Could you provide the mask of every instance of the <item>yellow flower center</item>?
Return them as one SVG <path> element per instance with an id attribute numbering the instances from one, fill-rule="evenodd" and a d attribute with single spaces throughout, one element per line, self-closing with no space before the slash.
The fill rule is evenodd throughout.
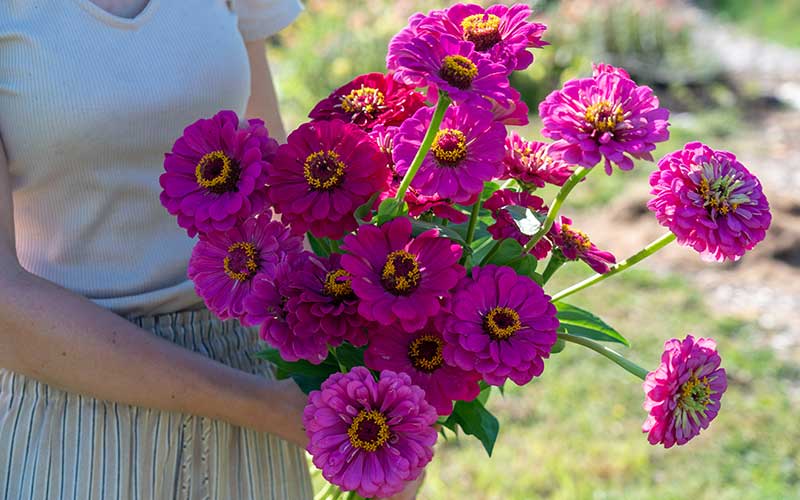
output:
<path id="1" fill-rule="evenodd" d="M 258 253 L 254 244 L 247 242 L 238 242 L 231 245 L 228 249 L 228 255 L 224 258 L 223 263 L 224 271 L 231 279 L 239 281 L 245 281 L 251 278 L 258 269 Z"/>
<path id="2" fill-rule="evenodd" d="M 519 315 L 515 310 L 511 308 L 498 306 L 490 310 L 484 318 L 483 324 L 484 330 L 493 340 L 500 340 L 507 339 L 522 328 Z"/>
<path id="3" fill-rule="evenodd" d="M 343 162 L 339 160 L 339 156 L 335 151 L 328 150 L 326 151 L 318 151 L 309 155 L 304 162 L 304 177 L 310 188 L 323 191 L 332 189 L 340 185 L 344 178 L 346 166 Z"/>
<path id="4" fill-rule="evenodd" d="M 347 431 L 352 446 L 370 452 L 374 452 L 381 448 L 390 438 L 390 430 L 385 416 L 380 412 L 376 410 L 361 410 L 358 415 L 354 418 Z"/>
<path id="5" fill-rule="evenodd" d="M 459 55 L 449 55 L 444 57 L 439 74 L 445 81 L 454 87 L 461 90 L 466 90 L 471 86 L 472 82 L 478 73 L 478 68 L 471 60 L 466 57 Z"/>
<path id="6" fill-rule="evenodd" d="M 624 120 L 624 113 L 620 105 L 613 106 L 610 102 L 604 100 L 596 103 L 587 108 L 585 114 L 585 121 L 596 130 L 602 133 L 614 131 L 617 125 Z"/>
<path id="7" fill-rule="evenodd" d="M 700 411 L 705 409 L 712 402 L 710 397 L 713 392 L 710 387 L 708 377 L 698 378 L 696 374 L 693 374 L 690 379 L 685 382 L 680 388 L 680 392 L 678 404 L 682 409 Z"/>
<path id="8" fill-rule="evenodd" d="M 206 154 L 199 160 L 195 171 L 197 184 L 202 187 L 217 194 L 227 192 L 235 189 L 239 174 L 238 164 L 222 151 L 218 150 Z"/>
<path id="9" fill-rule="evenodd" d="M 498 16 L 491 14 L 477 14 L 466 17 L 461 23 L 464 39 L 471 42 L 475 45 L 475 50 L 483 52 L 488 50 L 501 41 L 501 36 L 499 31 L 500 19 Z"/>
<path id="10" fill-rule="evenodd" d="M 398 250 L 392 252 L 388 255 L 382 271 L 381 280 L 385 289 L 396 295 L 407 295 L 414 291 L 420 283 L 421 277 L 420 268 L 415 256 L 404 250 Z"/>
<path id="11" fill-rule="evenodd" d="M 568 223 L 561 226 L 561 235 L 566 245 L 582 252 L 588 251 L 590 249 L 592 244 L 590 238 L 584 233 L 571 227 Z"/>
<path id="12" fill-rule="evenodd" d="M 433 155 L 439 164 L 445 166 L 454 166 L 467 157 L 466 137 L 462 132 L 456 129 L 447 128 L 438 131 L 435 136 L 431 149 Z"/>
<path id="13" fill-rule="evenodd" d="M 327 273 L 323 287 L 324 294 L 335 299 L 342 300 L 353 296 L 353 292 L 351 284 L 351 275 L 343 269 L 339 269 Z"/>
<path id="14" fill-rule="evenodd" d="M 442 366 L 443 362 L 442 349 L 443 351 L 443 340 L 434 335 L 424 335 L 414 339 L 409 345 L 408 352 L 408 356 L 413 366 L 419 370 L 430 373 Z"/>
<path id="15" fill-rule="evenodd" d="M 696 191 L 703 197 L 704 205 L 709 212 L 715 212 L 721 215 L 726 215 L 731 212 L 736 212 L 739 206 L 742 201 L 749 201 L 747 196 L 738 195 L 733 195 L 732 192 L 738 185 L 735 181 L 725 177 L 720 178 L 711 183 L 703 176 Z M 740 201 L 735 203 L 734 199 Z"/>
<path id="16" fill-rule="evenodd" d="M 375 88 L 361 86 L 362 88 L 354 89 L 347 95 L 342 97 L 340 104 L 344 112 L 351 114 L 363 113 L 372 115 L 379 111 L 383 106 L 385 97 L 381 91 Z"/>

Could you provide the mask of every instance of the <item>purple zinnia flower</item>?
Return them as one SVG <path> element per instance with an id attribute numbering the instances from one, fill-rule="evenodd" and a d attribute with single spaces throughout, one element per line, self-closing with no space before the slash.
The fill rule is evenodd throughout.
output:
<path id="1" fill-rule="evenodd" d="M 609 252 L 600 250 L 590 239 L 586 234 L 572 227 L 572 220 L 564 216 L 560 216 L 554 223 L 551 229 L 548 233 L 548 237 L 552 239 L 554 246 L 557 247 L 568 260 L 582 260 L 592 268 L 596 273 L 603 274 L 609 271 L 609 266 L 616 263 L 615 256 Z"/>
<path id="2" fill-rule="evenodd" d="M 413 383 L 424 389 L 426 401 L 435 407 L 439 415 L 449 415 L 453 410 L 453 400 L 471 401 L 477 397 L 480 391 L 479 381 L 482 377 L 475 372 L 468 372 L 445 363 L 442 353 L 445 342 L 441 333 L 446 319 L 440 314 L 419 331 L 409 333 L 395 326 L 377 330 L 375 335 L 371 336 L 369 346 L 364 354 L 365 365 L 374 370 L 390 370 L 409 374 Z"/>
<path id="3" fill-rule="evenodd" d="M 369 73 L 357 77 L 352 81 L 332 92 L 329 97 L 319 102 L 308 116 L 315 120 L 323 120 L 338 119 L 355 124 L 368 132 L 377 125 L 398 126 L 424 104 L 425 96 L 415 91 L 413 86 L 406 85 L 396 80 L 392 76 L 379 73 Z"/>
<path id="4" fill-rule="evenodd" d="M 503 142 L 506 133 L 503 125 L 494 121 L 489 110 L 462 105 L 447 108 L 440 129 L 436 134 L 433 144 L 411 184 L 421 195 L 445 198 L 461 203 L 472 199 L 483 190 L 483 183 L 499 176 L 502 172 L 502 162 L 504 153 Z M 402 177 L 408 170 L 427 130 L 433 114 L 433 108 L 422 108 L 400 126 L 394 141 L 393 159 L 398 175 Z"/>
<path id="5" fill-rule="evenodd" d="M 543 124 L 542 135 L 555 140 L 564 140 L 568 145 L 564 153 L 564 160 L 590 169 L 605 158 L 605 171 L 610 175 L 613 163 L 623 170 L 631 170 L 634 166 L 632 158 L 654 161 L 650 151 L 655 149 L 655 143 L 669 139 L 668 124 L 669 110 L 659 107 L 659 102 L 649 87 L 639 86 L 614 68 L 606 65 L 591 78 L 569 80 L 560 90 L 552 92 L 538 107 Z"/>
<path id="6" fill-rule="evenodd" d="M 432 458 L 438 431 L 433 427 L 437 419 L 436 410 L 424 400 L 425 392 L 413 383 L 407 374 L 383 371 L 377 381 L 366 367 L 355 367 L 348 374 L 334 373 L 323 383 L 320 390 L 311 392 L 303 417 L 303 424 L 310 441 L 307 449 L 325 479 L 347 491 L 355 491 L 364 498 L 385 498 L 400 492 L 407 483 L 417 478 Z"/>
<path id="7" fill-rule="evenodd" d="M 452 310 L 444 331 L 445 344 L 443 352 L 445 361 L 464 370 L 479 372 L 488 384 L 500 386 L 510 379 L 519 385 L 525 384 L 543 372 L 544 363 L 557 339 L 558 322 L 555 307 L 539 285 L 527 276 L 518 275 L 512 268 L 488 265 L 472 268 L 472 277 L 462 279 L 452 297 Z"/>
<path id="8" fill-rule="evenodd" d="M 359 300 L 359 313 L 367 319 L 386 326 L 399 322 L 406 331 L 413 332 L 422 328 L 429 318 L 441 312 L 440 298 L 448 295 L 450 290 L 464 274 L 464 269 L 457 263 L 462 253 L 462 247 L 446 238 L 440 237 L 437 229 L 427 230 L 416 237 L 412 237 L 412 225 L 408 218 L 397 218 L 380 226 L 362 225 L 355 234 L 346 236 L 342 248 L 349 253 L 342 257 L 342 266 L 352 277 L 351 286 Z"/>
<path id="9" fill-rule="evenodd" d="M 487 228 L 493 239 L 498 240 L 510 238 L 515 240 L 523 246 L 527 244 L 531 238 L 539 229 L 546 218 L 548 209 L 541 198 L 526 192 L 517 192 L 510 190 L 497 190 L 485 201 L 483 207 L 491 212 L 495 223 Z M 540 260 L 546 257 L 550 251 L 551 245 L 547 239 L 541 238 L 529 252 Z M 513 215 L 511 211 L 517 212 Z"/>
<path id="10" fill-rule="evenodd" d="M 505 143 L 504 172 L 502 179 L 514 179 L 525 187 L 543 188 L 546 183 L 562 186 L 573 173 L 573 167 L 562 159 L 562 151 L 565 146 L 564 142 L 548 143 L 525 140 L 515 132 L 511 132 L 506 138 Z"/>
<path id="11" fill-rule="evenodd" d="M 164 162 L 165 171 L 159 179 L 163 189 L 160 196 L 161 202 L 171 214 L 177 216 L 178 225 L 186 230 L 190 237 L 214 231 L 225 231 L 254 214 L 264 210 L 266 202 L 266 163 L 274 152 L 277 143 L 270 138 L 262 120 L 250 120 L 245 128 L 240 128 L 239 119 L 234 111 L 222 111 L 208 119 L 201 119 L 186 127 L 183 134 L 175 143 L 171 152 L 166 154 Z"/>
<path id="12" fill-rule="evenodd" d="M 341 238 L 344 234 L 355 229 L 358 225 L 353 215 L 355 209 L 367 202 L 373 194 L 385 189 L 389 175 L 381 151 L 372 139 L 355 125 L 336 120 L 305 123 L 289 135 L 287 143 L 280 146 L 274 160 L 268 167 L 269 199 L 296 233 L 310 232 L 317 237 Z"/>
<path id="13" fill-rule="evenodd" d="M 236 318 L 244 321 L 245 311 L 243 302 L 252 293 L 253 279 L 257 273 L 273 274 L 276 265 L 291 254 L 299 254 L 302 250 L 302 241 L 300 237 L 291 235 L 289 229 L 279 221 L 271 220 L 271 212 L 267 211 L 256 217 L 252 217 L 239 226 L 227 231 L 209 233 L 195 245 L 188 266 L 188 276 L 194 283 L 198 295 L 203 298 L 208 308 L 221 319 Z"/>
<path id="14" fill-rule="evenodd" d="M 652 445 L 663 444 L 665 448 L 686 443 L 706 428 L 717 415 L 720 409 L 722 396 L 727 388 L 726 371 L 720 367 L 721 359 L 717 351 L 716 342 L 712 339 L 700 338 L 695 340 L 692 335 L 688 335 L 684 340 L 672 339 L 665 342 L 660 366 L 654 371 L 648 374 L 643 384 L 645 395 L 644 408 L 649 414 L 642 428 L 643 432 L 648 433 L 648 440 Z"/>
<path id="15" fill-rule="evenodd" d="M 651 193 L 656 196 L 648 202 L 648 208 L 655 212 L 659 223 L 674 233 L 680 244 L 694 248 L 704 259 L 722 261 L 726 259 L 737 260 L 764 238 L 771 222 L 771 215 L 768 201 L 763 193 L 761 184 L 731 152 L 714 150 L 699 142 L 688 143 L 682 150 L 668 154 L 658 162 L 658 169 L 650 175 Z"/>

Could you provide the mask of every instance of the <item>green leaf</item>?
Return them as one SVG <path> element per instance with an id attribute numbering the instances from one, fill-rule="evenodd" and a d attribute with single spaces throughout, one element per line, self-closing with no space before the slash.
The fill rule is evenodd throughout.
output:
<path id="1" fill-rule="evenodd" d="M 369 216 L 371 216 L 372 212 L 375 202 L 380 194 L 379 192 L 375 192 L 366 203 L 358 207 L 354 212 L 354 216 L 359 224 L 360 225 L 366 222 Z"/>
<path id="2" fill-rule="evenodd" d="M 546 214 L 535 211 L 533 211 L 526 207 L 513 205 L 503 207 L 511 216 L 521 233 L 527 236 L 533 236 L 540 229 L 546 218 Z"/>
<path id="3" fill-rule="evenodd" d="M 582 337 L 599 341 L 614 342 L 630 347 L 630 342 L 624 337 L 601 319 L 590 312 L 569 304 L 561 302 L 556 302 L 557 316 L 560 322 L 559 331 Z"/>
<path id="4" fill-rule="evenodd" d="M 357 348 L 348 343 L 344 343 L 336 348 L 335 351 L 340 364 L 348 371 L 354 367 L 359 366 L 364 366 L 364 348 Z"/>
<path id="5" fill-rule="evenodd" d="M 266 360 L 275 365 L 275 370 L 276 378 L 281 379 L 291 378 L 296 382 L 303 392 L 307 394 L 314 390 L 318 390 L 322 383 L 332 374 L 339 371 L 336 361 L 329 356 L 323 363 L 316 365 L 303 360 L 295 362 L 285 361 L 276 349 L 269 348 L 256 354 L 256 357 Z"/>
<path id="6" fill-rule="evenodd" d="M 486 182 L 482 191 L 481 200 L 485 200 L 492 196 L 493 193 L 500 189 L 500 184 L 492 181 L 493 182 Z"/>
<path id="7" fill-rule="evenodd" d="M 458 401 L 454 406 L 454 411 L 443 425 L 455 431 L 456 426 L 460 427 L 466 434 L 474 436 L 480 440 L 488 455 L 491 456 L 499 431 L 499 424 L 496 418 L 476 399 L 470 402 Z"/>
<path id="8" fill-rule="evenodd" d="M 467 247 L 464 239 L 460 233 L 455 228 L 441 225 L 430 222 L 420 221 L 421 220 L 411 219 L 412 227 L 412 233 L 415 237 L 424 232 L 431 229 L 437 229 L 441 235 L 458 243 L 464 248 L 464 253 L 471 253 L 471 248 Z"/>
<path id="9" fill-rule="evenodd" d="M 382 201 L 378 208 L 376 224 L 380 225 L 408 212 L 408 208 L 405 202 L 399 202 L 394 198 L 390 197 Z"/>
<path id="10" fill-rule="evenodd" d="M 566 342 L 562 339 L 560 338 L 559 337 L 553 346 L 550 353 L 553 354 L 557 354 L 563 351 L 566 345 Z"/>
<path id="11" fill-rule="evenodd" d="M 532 254 L 525 254 L 525 255 L 518 257 L 518 259 L 507 264 L 514 269 L 518 274 L 530 277 L 534 277 L 538 262 L 538 261 Z"/>
<path id="12" fill-rule="evenodd" d="M 315 254 L 322 257 L 326 257 L 330 255 L 329 247 L 327 244 L 326 238 L 318 238 L 314 237 L 311 233 L 307 233 L 307 237 L 310 245 L 312 249 Z"/>
<path id="13" fill-rule="evenodd" d="M 500 244 L 499 249 L 491 257 L 486 264 L 507 265 L 522 256 L 522 246 L 516 241 L 512 239 L 504 239 Z"/>

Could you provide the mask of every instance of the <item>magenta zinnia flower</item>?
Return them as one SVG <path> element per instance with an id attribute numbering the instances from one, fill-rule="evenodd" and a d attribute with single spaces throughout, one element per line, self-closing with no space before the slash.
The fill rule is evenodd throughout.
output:
<path id="1" fill-rule="evenodd" d="M 634 166 L 632 158 L 653 160 L 651 153 L 657 143 L 669 139 L 668 124 L 669 110 L 659 107 L 659 102 L 649 87 L 639 86 L 620 71 L 613 71 L 606 65 L 591 78 L 570 80 L 559 90 L 553 92 L 540 104 L 539 109 L 543 124 L 542 135 L 557 140 L 564 140 L 568 145 L 564 153 L 564 160 L 590 169 L 605 158 L 605 171 L 610 175 L 613 163 L 623 170 L 631 170 Z"/>
<path id="2" fill-rule="evenodd" d="M 307 123 L 302 125 L 289 135 L 287 143 L 279 147 L 276 157 L 268 168 L 269 199 L 296 233 L 310 232 L 317 237 L 341 238 L 344 234 L 355 229 L 357 224 L 353 215 L 355 209 L 367 202 L 373 194 L 385 188 L 389 175 L 380 150 L 373 140 L 355 125 L 335 120 Z"/>
<path id="3" fill-rule="evenodd" d="M 245 128 L 240 128 L 239 119 L 234 111 L 222 111 L 208 119 L 201 119 L 187 127 L 175 143 L 171 152 L 166 154 L 164 162 L 165 171 L 160 177 L 160 184 L 163 189 L 160 196 L 161 202 L 171 214 L 177 216 L 178 225 L 186 230 L 190 237 L 214 231 L 225 231 L 254 214 L 264 210 L 266 199 L 266 166 L 276 146 L 276 142 L 270 138 L 261 120 L 250 120 Z"/>
<path id="4" fill-rule="evenodd" d="M 572 227 L 572 220 L 564 216 L 560 216 L 554 223 L 551 229 L 548 233 L 548 237 L 552 239 L 554 246 L 557 247 L 568 260 L 582 260 L 592 268 L 596 273 L 603 274 L 609 271 L 609 266 L 616 263 L 615 256 L 609 252 L 601 250 L 594 244 L 586 234 Z"/>
<path id="5" fill-rule="evenodd" d="M 486 229 L 496 241 L 509 238 L 516 240 L 522 246 L 526 245 L 547 217 L 548 209 L 541 198 L 526 192 L 517 192 L 510 190 L 497 190 L 484 203 L 483 207 L 491 211 L 495 222 Z M 537 259 L 545 259 L 551 248 L 551 243 L 546 239 L 542 237 L 530 251 Z M 511 210 L 518 213 L 512 215 Z"/>
<path id="6" fill-rule="evenodd" d="M 276 265 L 291 254 L 299 254 L 302 250 L 302 241 L 300 237 L 291 235 L 287 227 L 278 221 L 271 221 L 271 212 L 267 211 L 226 232 L 209 233 L 195 245 L 188 266 L 188 276 L 194 283 L 198 295 L 203 298 L 208 308 L 221 319 L 236 318 L 246 323 L 243 301 L 252 293 L 253 279 L 257 273 L 273 274 Z"/>
<path id="7" fill-rule="evenodd" d="M 325 479 L 347 491 L 355 491 L 364 498 L 385 498 L 400 492 L 407 482 L 416 479 L 432 458 L 437 432 L 433 426 L 437 418 L 436 410 L 424 400 L 424 390 L 412 384 L 408 374 L 383 371 L 377 381 L 366 367 L 355 367 L 348 374 L 334 373 L 323 383 L 320 390 L 311 392 L 303 417 L 303 424 L 310 441 L 307 449 Z"/>
<path id="8" fill-rule="evenodd" d="M 483 190 L 483 183 L 497 177 L 502 173 L 503 147 L 506 127 L 494 121 L 489 111 L 468 106 L 453 106 L 446 110 L 440 129 L 436 134 L 433 144 L 411 184 L 422 196 L 436 196 L 462 203 L 472 199 Z M 433 113 L 433 108 L 423 108 L 402 124 L 394 140 L 393 159 L 398 175 L 402 177 L 408 170 L 427 130 Z"/>
<path id="9" fill-rule="evenodd" d="M 543 188 L 547 183 L 562 186 L 573 173 L 572 166 L 562 159 L 563 149 L 566 145 L 562 142 L 552 143 L 525 140 L 515 132 L 511 132 L 506 138 L 505 145 L 504 168 L 503 179 L 513 179 L 528 188 Z"/>
<path id="10" fill-rule="evenodd" d="M 645 396 L 644 408 L 649 414 L 642 428 L 643 432 L 648 433 L 648 440 L 652 445 L 663 444 L 666 449 L 674 445 L 683 445 L 709 426 L 720 410 L 722 396 L 727 387 L 726 371 L 720 367 L 721 359 L 717 351 L 716 342 L 712 339 L 700 338 L 695 340 L 692 335 L 688 335 L 683 341 L 672 339 L 665 342 L 660 366 L 654 371 L 648 374 L 643 385 Z"/>
<path id="11" fill-rule="evenodd" d="M 726 259 L 737 260 L 764 238 L 771 222 L 771 215 L 768 201 L 763 193 L 761 184 L 731 152 L 714 150 L 699 142 L 688 143 L 682 150 L 668 154 L 658 162 L 658 169 L 650 175 L 651 193 L 656 196 L 648 203 L 648 208 L 654 211 L 660 224 L 670 229 L 676 236 L 680 244 L 694 248 L 705 259 L 721 261 Z"/>
<path id="12" fill-rule="evenodd" d="M 445 344 L 443 354 L 446 362 L 465 370 L 479 372 L 488 384 L 501 386 L 509 379 L 521 386 L 543 373 L 544 363 L 557 339 L 558 322 L 555 307 L 539 285 L 527 276 L 518 275 L 512 268 L 490 265 L 472 268 L 472 278 L 463 278 L 453 294 L 451 315 L 447 322 L 444 333 Z"/>
<path id="13" fill-rule="evenodd" d="M 470 401 L 477 397 L 480 391 L 479 381 L 482 377 L 475 372 L 468 372 L 445 363 L 442 353 L 445 342 L 441 333 L 446 318 L 441 315 L 433 319 L 422 329 L 416 332 L 408 333 L 394 326 L 378 330 L 375 335 L 371 336 L 369 346 L 364 354 L 364 360 L 367 367 L 374 370 L 390 370 L 409 374 L 413 383 L 424 389 L 426 401 L 435 407 L 438 415 L 449 415 L 453 410 L 453 400 Z"/>
<path id="14" fill-rule="evenodd" d="M 407 218 L 397 218 L 380 226 L 362 225 L 355 234 L 346 236 L 342 248 L 349 253 L 342 257 L 342 266 L 352 277 L 352 288 L 359 300 L 359 313 L 367 319 L 387 326 L 399 322 L 406 331 L 413 332 L 422 328 L 429 318 L 437 314 L 441 310 L 440 298 L 446 296 L 464 274 L 464 270 L 458 263 L 462 250 L 461 246 L 446 238 L 440 237 L 437 230 L 428 230 L 416 237 L 412 237 L 412 224 Z"/>
<path id="15" fill-rule="evenodd" d="M 339 119 L 346 122 L 351 122 L 368 132 L 378 125 L 389 126 L 398 126 L 418 109 L 424 106 L 425 95 L 414 91 L 414 87 L 399 82 L 390 75 L 379 73 L 369 73 L 357 77 L 352 81 L 337 89 L 326 98 L 318 103 L 308 116 L 315 120 L 324 120 Z"/>

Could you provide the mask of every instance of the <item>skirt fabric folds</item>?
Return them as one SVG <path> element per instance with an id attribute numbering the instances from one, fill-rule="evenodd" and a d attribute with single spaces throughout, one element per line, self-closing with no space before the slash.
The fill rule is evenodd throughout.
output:
<path id="1" fill-rule="evenodd" d="M 236 499 L 307 500 L 313 497 L 305 455 L 299 448 L 275 437 L 210 419 L 113 403 L 65 392 L 0 368 L 0 500 L 172 500 L 232 500 Z M 269 365 L 253 356 L 259 348 L 256 333 L 234 321 L 222 322 L 203 310 L 132 319 L 139 326 L 184 347 L 241 370 L 273 377 Z"/>

